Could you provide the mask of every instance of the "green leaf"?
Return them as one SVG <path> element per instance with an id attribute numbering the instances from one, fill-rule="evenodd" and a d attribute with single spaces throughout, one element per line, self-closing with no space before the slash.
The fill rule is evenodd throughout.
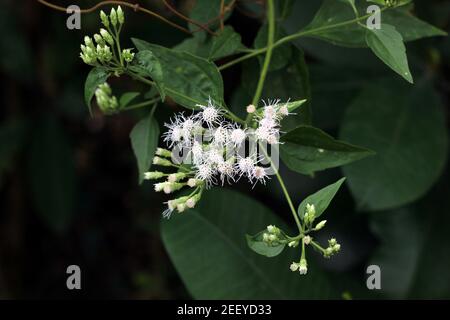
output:
<path id="1" fill-rule="evenodd" d="M 273 71 L 284 68 L 290 61 L 292 54 L 292 47 L 289 43 L 276 47 L 273 52 L 269 68 L 269 71 Z M 259 30 L 254 42 L 254 48 L 257 49 L 262 48 L 267 46 L 268 34 L 268 24 L 264 24 Z M 278 24 L 275 30 L 275 41 L 287 35 Z M 264 55 L 259 55 L 258 58 L 261 66 L 264 60 Z"/>
<path id="2" fill-rule="evenodd" d="M 380 29 L 366 29 L 366 39 L 367 45 L 371 48 L 375 55 L 393 70 L 409 82 L 413 84 L 413 79 L 409 68 L 406 53 L 406 51 L 401 34 L 396 31 L 395 27 L 387 24 L 382 24 Z"/>
<path id="3" fill-rule="evenodd" d="M 283 161 L 290 169 L 299 173 L 310 175 L 317 171 L 340 166 L 362 159 L 373 154 L 370 150 L 346 143 L 335 139 L 321 130 L 312 126 L 302 125 L 289 132 L 281 137 L 280 154 Z"/>
<path id="4" fill-rule="evenodd" d="M 261 255 L 268 257 L 274 257 L 278 255 L 284 250 L 285 246 L 285 244 L 278 243 L 278 244 L 272 246 L 267 244 L 268 243 L 263 242 L 263 234 L 268 231 L 262 231 L 253 236 L 247 235 L 246 236 L 247 244 L 251 250 L 252 249 L 255 252 Z"/>
<path id="5" fill-rule="evenodd" d="M 164 77 L 162 67 L 160 62 L 158 58 L 149 50 L 142 50 L 137 52 L 132 63 L 129 67 L 130 70 L 139 74 L 144 77 L 150 77 L 155 83 L 155 85 L 161 97 L 161 100 L 164 101 L 165 97 Z"/>
<path id="6" fill-rule="evenodd" d="M 364 145 L 376 151 L 377 155 L 343 168 L 344 173 L 348 178 L 349 187 L 360 209 L 369 210 L 382 210 L 400 206 L 413 201 L 423 196 L 441 174 L 445 164 L 447 151 L 448 138 L 442 107 L 432 87 L 423 80 L 419 84 L 412 87 L 396 80 L 385 79 L 368 85 L 347 109 L 341 128 L 340 137 L 353 143 Z"/>
<path id="7" fill-rule="evenodd" d="M 245 48 L 242 43 L 240 34 L 236 33 L 231 26 L 226 26 L 218 35 L 212 39 L 212 43 L 208 58 L 210 60 L 215 60 L 234 54 L 238 52 L 242 49 Z"/>
<path id="8" fill-rule="evenodd" d="M 139 174 L 139 183 L 143 183 L 144 173 L 148 171 L 151 165 L 153 157 L 157 147 L 159 138 L 159 126 L 156 120 L 153 116 L 153 111 L 148 116 L 137 123 L 130 133 L 130 137 L 133 151 L 135 155 L 137 161 Z"/>
<path id="9" fill-rule="evenodd" d="M 237 192 L 225 189 L 214 189 L 205 193 L 198 207 L 185 213 L 173 215 L 171 219 L 162 221 L 162 238 L 169 255 L 188 290 L 195 299 L 297 299 L 301 298 L 322 299 L 337 297 L 328 280 L 314 264 L 313 258 L 309 260 L 308 277 L 303 277 L 290 271 L 289 266 L 293 261 L 297 261 L 299 253 L 295 250 L 286 250 L 276 258 L 270 259 L 252 252 L 248 247 L 244 234 L 257 232 L 270 224 L 288 230 L 282 221 L 263 205 Z"/>
<path id="10" fill-rule="evenodd" d="M 190 54 L 186 52 L 182 52 L 152 44 L 138 39 L 132 39 L 139 51 L 150 50 L 157 58 L 162 66 L 163 74 L 163 81 L 167 95 L 171 97 L 174 101 L 187 108 L 194 109 L 198 109 L 197 104 L 204 105 L 210 98 L 220 106 L 225 107 L 223 99 L 223 84 L 221 75 L 214 63 L 208 61 Z"/>
<path id="11" fill-rule="evenodd" d="M 334 183 L 320 190 L 304 199 L 299 206 L 297 212 L 300 218 L 303 219 L 304 215 L 306 211 L 306 205 L 310 204 L 315 206 L 315 214 L 316 218 L 321 216 L 325 210 L 326 210 L 339 189 L 346 178 L 342 178 Z"/>
<path id="12" fill-rule="evenodd" d="M 321 39 L 337 45 L 349 47 L 366 47 L 365 34 L 365 28 L 356 23 L 342 24 L 355 19 L 355 14 L 352 8 L 343 0 L 339 1 L 333 0 L 325 0 L 310 24 L 301 31 L 312 31 L 309 36 Z M 382 12 L 382 22 L 394 26 L 402 36 L 405 42 L 411 41 L 426 37 L 447 35 L 445 32 L 413 16 L 409 11 L 409 6 L 393 9 L 388 9 Z M 362 1 L 356 4 L 357 9 L 361 17 L 366 16 L 367 4 Z M 363 19 L 361 23 L 367 23 Z"/>
<path id="13" fill-rule="evenodd" d="M 124 108 L 125 107 L 138 96 L 141 94 L 138 92 L 126 92 L 120 97 L 119 102 L 120 108 Z"/>
<path id="14" fill-rule="evenodd" d="M 75 167 L 73 153 L 62 126 L 53 115 L 46 114 L 39 121 L 32 135 L 31 145 L 29 150 L 28 165 L 28 176 L 30 180 L 31 194 L 34 205 L 41 218 L 51 228 L 55 231 L 61 233 L 67 229 L 73 217 L 76 195 L 76 182 Z"/>
<path id="15" fill-rule="evenodd" d="M 95 93 L 95 91 L 99 85 L 105 82 L 108 78 L 110 74 L 107 69 L 106 69 L 102 67 L 94 67 L 89 73 L 86 79 L 85 83 L 84 94 L 85 102 L 88 107 L 90 112 L 91 112 L 91 100 Z"/>

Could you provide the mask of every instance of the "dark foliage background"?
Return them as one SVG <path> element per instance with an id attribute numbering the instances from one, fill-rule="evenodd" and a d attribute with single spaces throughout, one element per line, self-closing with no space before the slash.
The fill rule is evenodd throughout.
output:
<path id="1" fill-rule="evenodd" d="M 173 299 L 190 297 L 167 255 L 161 241 L 159 224 L 165 198 L 154 193 L 150 184 L 138 186 L 136 163 L 130 146 L 129 133 L 142 114 L 139 110 L 106 117 L 96 110 L 91 118 L 83 101 L 84 80 L 90 68 L 78 58 L 80 44 L 84 35 L 96 32 L 100 24 L 97 13 L 82 15 L 82 30 L 67 30 L 66 15 L 43 6 L 34 1 L 2 0 L 0 4 L 0 72 L 2 83 L 0 94 L 0 298 L 108 298 Z M 360 213 L 348 189 L 344 188 L 334 202 L 329 218 L 331 232 L 340 239 L 345 250 L 330 262 L 319 261 L 341 287 L 357 297 L 357 292 L 351 290 L 353 281 L 365 282 L 364 269 L 377 255 L 386 258 L 389 271 L 404 270 L 409 275 L 407 280 L 393 272 L 387 274 L 388 297 L 450 298 L 450 240 L 449 179 L 447 165 L 427 193 L 408 205 L 385 212 Z M 339 136 L 339 127 L 344 113 L 363 86 L 393 75 L 373 57 L 367 60 L 359 57 L 361 51 L 318 46 L 313 40 L 301 44 L 305 51 L 311 78 L 314 124 L 335 136 Z M 450 91 L 450 41 L 444 37 L 421 40 L 408 45 L 408 55 L 417 80 L 428 81 L 434 79 L 433 84 L 444 107 L 444 120 L 447 126 Z M 131 48 L 130 38 L 134 37 L 171 47 L 183 40 L 186 35 L 143 14 L 126 10 L 127 22 L 122 38 Z M 336 169 L 317 174 L 314 179 L 293 173 L 282 167 L 290 192 L 300 198 L 337 179 L 341 173 Z M 263 20 L 257 8 L 253 12 L 245 7 L 235 10 L 227 23 L 242 35 L 243 43 L 250 47 Z M 431 1 L 416 1 L 416 14 L 422 19 L 445 30 L 449 31 L 450 5 L 448 1 L 435 0 Z M 241 184 L 237 188 L 262 202 L 288 221 L 288 210 L 275 181 L 267 188 L 251 188 Z M 247 101 L 240 96 L 242 65 L 223 71 L 226 101 Z M 286 23 L 286 30 L 294 31 L 311 19 L 317 6 L 309 4 L 303 8 L 296 3 L 292 9 L 291 19 Z M 66 267 L 73 263 L 82 268 L 82 290 L 74 293 L 66 289 Z M 159 1 L 140 1 L 142 6 L 151 8 L 180 23 Z M 169 103 L 157 111 L 160 125 L 179 107 Z M 125 90 L 146 89 L 140 84 L 121 78 L 112 84 Z M 180 11 L 188 13 L 194 1 L 172 1 Z M 80 7 L 88 7 L 92 2 L 80 1 Z M 381 86 L 390 86 L 389 81 L 381 80 Z M 70 2 L 58 2 L 64 6 Z"/>

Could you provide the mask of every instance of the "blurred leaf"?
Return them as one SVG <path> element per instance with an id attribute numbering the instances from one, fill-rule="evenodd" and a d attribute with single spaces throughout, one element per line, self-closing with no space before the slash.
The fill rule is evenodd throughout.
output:
<path id="1" fill-rule="evenodd" d="M 346 178 L 342 178 L 334 183 L 328 186 L 305 198 L 300 204 L 297 211 L 299 217 L 303 220 L 306 209 L 306 205 L 310 204 L 315 206 L 315 217 L 317 218 L 321 216 L 325 210 L 326 210 L 339 189 Z"/>
<path id="2" fill-rule="evenodd" d="M 127 106 L 132 101 L 141 94 L 138 92 L 126 92 L 121 96 L 119 100 L 119 104 L 120 108 L 123 108 Z"/>
<path id="3" fill-rule="evenodd" d="M 409 68 L 406 53 L 406 49 L 404 45 L 402 37 L 393 26 L 386 24 L 382 24 L 380 29 L 366 29 L 366 39 L 367 45 L 371 48 L 375 55 L 393 70 L 409 82 L 413 84 L 413 79 Z"/>
<path id="4" fill-rule="evenodd" d="M 209 60 L 216 60 L 220 58 L 228 56 L 236 53 L 245 47 L 242 44 L 240 34 L 236 33 L 231 26 L 226 26 L 218 35 L 212 39 L 212 45 L 209 54 Z"/>
<path id="5" fill-rule="evenodd" d="M 347 110 L 341 127 L 340 138 L 365 146 L 377 152 L 375 156 L 343 168 L 344 173 L 348 178 L 349 187 L 360 209 L 371 210 L 382 210 L 400 206 L 413 201 L 423 196 L 441 174 L 444 167 L 447 151 L 447 133 L 441 104 L 433 89 L 424 81 L 413 87 L 395 80 L 385 79 L 369 85 L 351 105 Z"/>
<path id="6" fill-rule="evenodd" d="M 32 135 L 32 139 L 28 161 L 28 176 L 30 180 L 31 192 L 33 202 L 38 213 L 45 223 L 56 232 L 63 233 L 68 227 L 73 217 L 76 195 L 76 180 L 73 153 L 62 126 L 54 116 L 50 114 L 46 114 L 36 123 L 36 127 Z"/>
<path id="7" fill-rule="evenodd" d="M 321 130 L 311 126 L 302 125 L 287 133 L 281 137 L 280 154 L 284 163 L 292 170 L 302 174 L 313 174 L 314 172 L 344 165 L 364 158 L 374 154 L 370 150 L 349 144 L 335 139 Z"/>
<path id="8" fill-rule="evenodd" d="M 267 232 L 268 231 L 262 231 L 253 236 L 247 235 L 246 236 L 247 244 L 251 250 L 252 249 L 255 252 L 261 255 L 268 257 L 274 257 L 278 255 L 283 251 L 285 247 L 285 243 L 278 243 L 275 245 L 269 245 L 263 241 L 263 234 Z"/>
<path id="9" fill-rule="evenodd" d="M 144 173 L 148 171 L 151 165 L 153 157 L 157 147 L 159 138 L 159 126 L 156 120 L 153 116 L 153 110 L 148 116 L 137 123 L 130 133 L 130 137 L 133 150 L 138 164 L 139 178 L 140 185 L 143 181 Z"/>
<path id="10" fill-rule="evenodd" d="M 338 24 L 356 19 L 353 9 L 343 1 L 325 0 L 313 20 L 303 31 L 317 29 L 319 30 L 310 35 L 332 43 L 338 45 L 352 47 L 366 47 L 365 36 L 365 28 L 362 27 L 355 23 L 340 25 L 336 28 L 323 28 L 329 26 Z M 395 9 L 388 9 L 382 12 L 382 22 L 394 26 L 402 36 L 405 42 L 427 37 L 445 35 L 445 32 L 420 20 L 409 13 L 404 7 Z M 357 5 L 360 16 L 366 15 L 367 4 L 361 1 Z"/>
<path id="11" fill-rule="evenodd" d="M 141 50 L 135 54 L 135 57 L 132 63 L 129 67 L 130 70 L 139 74 L 144 77 L 149 77 L 153 80 L 158 91 L 161 97 L 161 100 L 164 101 L 166 96 L 164 84 L 164 77 L 163 70 L 161 64 L 159 60 L 151 51 L 147 50 Z"/>
<path id="12" fill-rule="evenodd" d="M 295 299 L 299 298 L 324 299 L 336 296 L 327 279 L 311 261 L 307 277 L 301 277 L 288 269 L 291 262 L 298 260 L 298 253 L 293 250 L 285 251 L 276 258 L 268 259 L 252 252 L 247 246 L 244 234 L 249 233 L 255 233 L 270 224 L 274 224 L 286 230 L 285 226 L 281 220 L 270 211 L 259 203 L 236 192 L 225 189 L 208 191 L 203 197 L 198 208 L 179 215 L 174 215 L 171 219 L 162 221 L 162 235 L 164 244 L 177 270 L 190 293 L 196 299 Z"/>
<path id="13" fill-rule="evenodd" d="M 163 72 L 163 81 L 167 95 L 184 107 L 192 109 L 198 109 L 197 104 L 205 104 L 210 98 L 220 106 L 225 107 L 223 99 L 223 85 L 222 78 L 217 68 L 213 63 L 185 52 L 181 52 L 156 45 L 137 39 L 132 39 L 139 51 L 149 50 L 157 57 L 161 64 Z"/>
<path id="14" fill-rule="evenodd" d="M 9 119 L 0 126 L 0 184 L 1 186 L 3 173 L 10 168 L 14 159 L 14 157 L 23 145 L 27 128 L 27 123 L 22 119 Z"/>
<path id="15" fill-rule="evenodd" d="M 273 50 L 272 56 L 269 68 L 269 71 L 274 71 L 282 68 L 286 66 L 289 62 L 292 55 L 292 46 L 288 43 L 287 43 L 277 47 Z M 268 25 L 266 24 L 260 28 L 256 37 L 254 41 L 254 48 L 257 49 L 262 48 L 267 46 L 268 34 Z M 275 31 L 275 35 L 274 42 L 287 35 L 277 24 Z M 264 61 L 264 55 L 259 55 L 258 57 L 261 67 Z"/>
<path id="16" fill-rule="evenodd" d="M 109 74 L 108 70 L 102 67 L 94 67 L 89 73 L 86 79 L 85 84 L 84 92 L 85 102 L 91 112 L 91 100 L 95 93 L 95 91 L 99 85 L 105 82 L 108 78 L 110 74 Z"/>

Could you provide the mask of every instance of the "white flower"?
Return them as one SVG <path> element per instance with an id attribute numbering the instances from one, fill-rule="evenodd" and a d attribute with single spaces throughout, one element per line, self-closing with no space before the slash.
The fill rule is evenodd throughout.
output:
<path id="1" fill-rule="evenodd" d="M 235 170 L 233 164 L 229 161 L 223 161 L 217 165 L 218 171 L 220 174 L 220 178 L 222 182 L 222 186 L 224 184 L 225 178 L 229 184 L 230 182 L 230 178 L 233 182 L 234 180 Z"/>
<path id="2" fill-rule="evenodd" d="M 197 165 L 203 162 L 204 157 L 204 153 L 202 145 L 197 141 L 194 141 L 191 151 L 193 159 L 192 158 L 193 164 Z"/>
<path id="3" fill-rule="evenodd" d="M 290 270 L 294 272 L 298 270 L 299 268 L 299 264 L 294 262 L 292 262 L 292 264 L 290 266 Z"/>
<path id="4" fill-rule="evenodd" d="M 268 129 L 270 129 L 274 128 L 278 126 L 278 122 L 273 118 L 264 117 L 259 121 L 259 125 L 260 127 L 264 127 Z"/>
<path id="5" fill-rule="evenodd" d="M 231 130 L 230 139 L 234 146 L 238 147 L 244 142 L 246 138 L 246 131 L 240 128 L 236 128 Z"/>
<path id="6" fill-rule="evenodd" d="M 308 234 L 307 236 L 306 236 L 303 238 L 303 242 L 305 245 L 309 245 L 312 239 L 311 238 Z"/>
<path id="7" fill-rule="evenodd" d="M 223 150 L 214 148 L 206 152 L 206 159 L 205 163 L 207 163 L 212 166 L 212 165 L 216 165 L 220 163 L 224 162 L 223 154 Z"/>
<path id="8" fill-rule="evenodd" d="M 165 126 L 169 129 L 163 135 L 164 139 L 163 139 L 167 144 L 170 148 L 171 147 L 180 143 L 183 136 L 183 131 L 178 117 L 176 117 L 173 121 L 172 119 L 170 124 L 167 124 L 166 122 Z"/>
<path id="9" fill-rule="evenodd" d="M 252 174 L 255 167 L 257 163 L 254 156 L 244 157 L 242 157 L 238 156 L 237 164 L 237 168 L 240 174 L 240 176 L 247 175 L 251 181 Z"/>
<path id="10" fill-rule="evenodd" d="M 195 128 L 195 123 L 191 118 L 187 118 L 182 124 L 182 133 L 183 141 L 185 146 L 190 146 L 191 144 L 191 139 L 193 132 L 194 126 Z"/>
<path id="11" fill-rule="evenodd" d="M 224 145 L 228 142 L 230 134 L 229 135 L 229 131 L 227 128 L 220 125 L 220 126 L 215 129 L 213 136 L 213 143 L 217 145 Z"/>
<path id="12" fill-rule="evenodd" d="M 197 166 L 197 169 L 195 178 L 201 180 L 205 182 L 207 187 L 208 187 L 216 181 L 214 175 L 215 171 L 209 163 L 204 163 Z"/>
<path id="13" fill-rule="evenodd" d="M 307 263 L 305 259 L 301 259 L 299 264 L 299 268 L 298 268 L 301 275 L 303 275 L 307 274 Z"/>
<path id="14" fill-rule="evenodd" d="M 251 180 L 256 178 L 256 182 L 261 182 L 265 185 L 265 181 L 268 177 L 265 168 L 259 166 L 255 166 L 252 171 L 251 174 Z"/>
<path id="15" fill-rule="evenodd" d="M 222 114 L 221 110 L 214 105 L 211 99 L 209 99 L 208 104 L 209 105 L 205 106 L 197 104 L 196 106 L 200 107 L 203 110 L 195 116 L 200 119 L 207 124 L 208 127 L 211 128 L 215 125 L 219 125 L 221 121 L 222 117 L 221 114 Z"/>

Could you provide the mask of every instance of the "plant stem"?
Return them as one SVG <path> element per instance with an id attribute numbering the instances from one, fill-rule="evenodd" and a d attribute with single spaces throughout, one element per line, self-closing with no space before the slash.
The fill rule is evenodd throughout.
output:
<path id="1" fill-rule="evenodd" d="M 279 173 L 278 169 L 273 162 L 271 158 L 267 153 L 264 147 L 259 143 L 259 147 L 263 152 L 266 158 L 269 160 L 271 167 L 274 171 L 281 188 L 290 208 L 292 214 L 297 226 L 300 233 L 301 234 L 303 233 L 303 229 L 300 221 L 292 201 L 287 189 L 284 183 L 284 181 Z"/>
<path id="2" fill-rule="evenodd" d="M 140 108 L 145 107 L 149 105 L 151 105 L 159 101 L 160 99 L 160 97 L 157 97 L 150 100 L 139 103 L 124 107 L 122 110 L 122 111 L 126 111 Z"/>
<path id="3" fill-rule="evenodd" d="M 320 251 L 320 252 L 325 253 L 325 249 L 321 247 L 318 243 L 312 240 L 311 240 L 310 244 L 311 243 L 314 247 Z"/>
<path id="4" fill-rule="evenodd" d="M 253 106 L 254 104 L 256 107 L 261 96 L 265 81 L 268 70 L 270 65 L 273 47 L 275 34 L 275 14 L 273 0 L 267 0 L 268 10 L 267 16 L 268 20 L 268 31 L 267 48 L 265 57 L 263 65 L 257 86 L 255 94 L 252 101 Z M 252 116 L 249 114 L 248 118 Z"/>

